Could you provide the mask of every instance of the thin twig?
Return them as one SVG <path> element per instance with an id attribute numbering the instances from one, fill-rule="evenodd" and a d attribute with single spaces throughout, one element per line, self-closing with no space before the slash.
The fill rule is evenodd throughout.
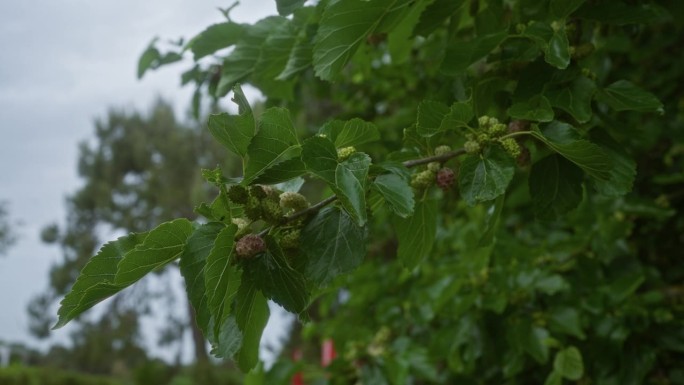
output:
<path id="1" fill-rule="evenodd" d="M 433 162 L 444 162 L 460 155 L 465 154 L 465 150 L 461 148 L 441 155 L 432 156 L 424 158 L 406 161 L 401 164 L 409 169 L 410 168 Z M 308 208 L 294 213 L 286 217 L 286 222 L 288 222 L 317 211 L 333 202 L 337 199 L 337 195 L 333 195 L 313 205 Z"/>
<path id="2" fill-rule="evenodd" d="M 296 212 L 286 217 L 286 221 L 291 221 L 300 217 L 305 216 L 312 212 L 318 211 L 329 204 L 333 202 L 337 199 L 337 195 L 333 195 L 311 206 L 306 209 Z"/>
<path id="3" fill-rule="evenodd" d="M 444 162 L 450 159 L 460 155 L 465 154 L 465 150 L 463 148 L 453 151 L 449 152 L 445 154 L 433 156 L 425 158 L 418 159 L 406 161 L 402 163 L 404 167 L 410 168 L 421 165 L 426 164 L 433 162 Z"/>

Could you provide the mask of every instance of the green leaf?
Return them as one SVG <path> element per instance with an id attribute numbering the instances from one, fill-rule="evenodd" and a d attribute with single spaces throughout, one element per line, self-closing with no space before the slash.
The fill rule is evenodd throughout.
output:
<path id="1" fill-rule="evenodd" d="M 465 158 L 461 165 L 459 176 L 459 183 L 461 194 L 464 199 L 469 205 L 473 205 L 477 203 L 494 199 L 504 193 L 513 176 L 515 169 L 514 160 L 502 149 L 497 146 L 491 148 L 483 155 L 471 155 Z"/>
<path id="2" fill-rule="evenodd" d="M 255 179 L 270 168 L 282 162 L 299 157 L 301 150 L 296 132 L 291 120 L 289 111 L 283 108 L 273 107 L 265 111 L 261 116 L 259 122 L 259 130 L 253 138 L 249 145 L 247 153 L 248 159 L 245 169 L 245 173 L 243 184 L 249 184 Z"/>
<path id="3" fill-rule="evenodd" d="M 439 131 L 443 131 L 451 129 L 464 128 L 468 127 L 469 122 L 474 118 L 474 112 L 470 99 L 466 102 L 457 102 L 453 103 L 448 112 L 444 117 L 440 125 Z"/>
<path id="4" fill-rule="evenodd" d="M 121 286 L 127 286 L 137 281 L 150 272 L 180 257 L 182 253 L 187 239 L 193 231 L 191 222 L 184 218 L 180 218 L 172 221 L 166 222 L 151 230 L 143 242 L 124 255 L 118 265 L 114 283 Z"/>
<path id="5" fill-rule="evenodd" d="M 660 113 L 664 112 L 662 104 L 656 96 L 649 92 L 642 89 L 630 82 L 625 80 L 620 80 L 599 91 L 597 95 L 597 99 L 602 102 L 607 104 L 616 111 L 627 111 L 629 110 L 643 112 L 650 112 L 654 111 Z"/>
<path id="6" fill-rule="evenodd" d="M 244 373 L 255 367 L 259 360 L 258 354 L 261 337 L 270 315 L 269 309 L 266 298 L 262 294 L 257 288 L 256 283 L 251 279 L 244 279 L 239 288 L 237 295 L 235 307 L 235 316 L 237 325 L 242 334 L 242 344 L 237 354 L 237 359 L 238 365 Z"/>
<path id="7" fill-rule="evenodd" d="M 552 106 L 565 111 L 572 115 L 575 120 L 580 123 L 586 123 L 591 119 L 592 113 L 591 102 L 596 89 L 595 83 L 591 80 L 581 75 L 573 81 L 570 86 L 564 86 L 558 89 L 545 92 L 545 96 L 550 100 Z"/>
<path id="8" fill-rule="evenodd" d="M 531 40 L 543 51 L 545 50 L 548 45 L 548 43 L 554 35 L 554 31 L 550 24 L 538 21 L 534 21 L 527 26 L 522 34 L 522 36 Z"/>
<path id="9" fill-rule="evenodd" d="M 220 114 L 213 114 L 209 116 L 208 123 L 208 128 L 210 132 L 217 141 L 234 153 L 242 157 L 246 155 L 248 146 L 255 131 L 254 118 L 250 116 L 251 119 L 246 119 L 242 116 L 229 115 L 228 113 L 222 113 Z"/>
<path id="10" fill-rule="evenodd" d="M 393 173 L 377 176 L 372 185 L 374 189 L 380 193 L 393 212 L 399 216 L 405 218 L 412 215 L 414 207 L 414 197 L 413 190 L 405 178 Z"/>
<path id="11" fill-rule="evenodd" d="M 552 13 L 556 18 L 563 19 L 579 8 L 586 0 L 550 0 L 550 8 Z"/>
<path id="12" fill-rule="evenodd" d="M 154 64 L 160 59 L 161 55 L 155 46 L 158 39 L 154 38 L 149 44 L 145 51 L 142 53 L 138 63 L 138 67 L 137 72 L 138 79 L 142 78 L 147 70 L 154 68 Z"/>
<path id="13" fill-rule="evenodd" d="M 407 269 L 414 269 L 423 259 L 427 257 L 432 249 L 435 240 L 437 221 L 437 205 L 435 200 L 427 200 L 425 201 L 416 202 L 412 217 L 405 218 L 395 217 L 393 222 L 399 242 L 397 254 L 399 259 Z"/>
<path id="14" fill-rule="evenodd" d="M 426 100 L 420 103 L 418 107 L 417 124 L 417 133 L 424 137 L 429 137 L 441 132 L 442 122 L 446 115 L 450 113 L 450 108 L 444 104 L 440 102 Z"/>
<path id="15" fill-rule="evenodd" d="M 526 352 L 540 364 L 544 364 L 548 361 L 549 349 L 545 341 L 550 337 L 548 331 L 544 328 L 533 326 L 530 320 L 524 319 L 518 319 L 506 328 L 506 335 L 509 345 L 516 349 L 520 349 Z"/>
<path id="16" fill-rule="evenodd" d="M 418 22 L 423 12 L 434 0 L 419 0 L 410 7 L 407 14 L 388 37 L 388 48 L 393 64 L 399 64 L 405 62 L 408 58 L 413 46 L 413 31 Z"/>
<path id="17" fill-rule="evenodd" d="M 534 97 L 514 103 L 507 111 L 508 115 L 512 118 L 542 122 L 549 122 L 553 120 L 554 116 L 554 112 L 548 99 L 542 95 L 536 95 Z"/>
<path id="18" fill-rule="evenodd" d="M 581 323 L 578 311 L 576 309 L 569 307 L 562 307 L 553 309 L 549 313 L 549 319 L 548 319 L 550 330 L 574 336 L 580 339 L 584 339 L 586 337 L 582 329 Z"/>
<path id="19" fill-rule="evenodd" d="M 248 77 L 253 73 L 262 54 L 262 47 L 269 36 L 280 28 L 284 24 L 289 22 L 289 19 L 279 16 L 273 16 L 258 21 L 257 23 L 248 27 L 238 43 L 228 57 L 223 61 L 221 77 L 218 83 L 216 91 L 216 96 L 223 96 L 237 83 Z"/>
<path id="20" fill-rule="evenodd" d="M 194 54 L 194 60 L 196 61 L 205 56 L 210 55 L 221 49 L 229 47 L 237 43 L 240 39 L 245 31 L 245 26 L 231 22 L 215 24 L 210 26 L 191 40 L 187 45 Z"/>
<path id="21" fill-rule="evenodd" d="M 333 142 L 328 138 L 319 136 L 315 136 L 304 141 L 302 148 L 302 159 L 308 170 L 310 171 L 330 185 L 334 185 L 335 177 L 335 171 L 338 164 L 337 151 Z"/>
<path id="22" fill-rule="evenodd" d="M 371 3 L 361 0 L 347 0 L 329 3 L 324 10 L 316 37 L 313 53 L 313 63 L 315 74 L 323 80 L 332 81 L 347 63 L 362 42 L 380 26 L 386 16 L 409 3 L 409 0 L 376 0 Z"/>
<path id="23" fill-rule="evenodd" d="M 247 153 L 248 147 L 256 131 L 255 120 L 252 111 L 240 86 L 236 85 L 233 90 L 235 94 L 233 100 L 239 107 L 239 115 L 231 115 L 227 113 L 215 114 L 209 116 L 208 123 L 208 128 L 213 137 L 220 143 L 228 149 L 241 157 L 245 157 Z"/>
<path id="24" fill-rule="evenodd" d="M 292 22 L 285 22 L 276 27 L 268 36 L 265 40 L 261 48 L 261 54 L 254 68 L 254 72 L 251 81 L 267 95 L 271 98 L 291 100 L 294 84 L 293 82 L 285 79 L 277 79 L 287 64 L 294 46 L 297 40 L 298 31 Z"/>
<path id="25" fill-rule="evenodd" d="M 335 207 L 326 207 L 315 215 L 302 230 L 300 241 L 302 249 L 307 261 L 305 275 L 317 285 L 326 285 L 336 277 L 350 272 L 360 265 L 365 255 L 365 249 L 366 231 L 364 227 L 359 226 L 351 219 L 347 213 Z"/>
<path id="26" fill-rule="evenodd" d="M 327 123 L 319 130 L 319 133 L 324 135 L 332 141 L 337 148 L 341 148 L 351 146 L 357 146 L 366 143 L 375 141 L 380 139 L 380 135 L 376 125 L 358 118 L 355 118 L 347 121 L 334 120 Z"/>
<path id="27" fill-rule="evenodd" d="M 544 383 L 544 385 L 562 385 L 563 383 L 562 375 L 556 371 L 555 370 L 550 372 L 546 379 Z"/>
<path id="28" fill-rule="evenodd" d="M 584 372 L 584 368 L 581 353 L 576 347 L 572 346 L 558 352 L 555 357 L 553 365 L 555 371 L 562 375 L 565 378 L 569 380 L 576 381 L 583 377 Z"/>
<path id="29" fill-rule="evenodd" d="M 544 54 L 544 58 L 547 63 L 559 69 L 564 69 L 568 67 L 571 57 L 570 53 L 569 42 L 564 27 L 557 30 L 553 29 L 550 24 L 541 22 L 533 22 L 523 32 L 522 36 L 533 41 Z"/>
<path id="30" fill-rule="evenodd" d="M 466 71 L 470 65 L 486 56 L 502 42 L 503 42 L 508 34 L 505 30 L 500 32 L 481 36 L 466 42 L 459 41 L 449 45 L 446 52 L 444 60 L 442 64 L 442 71 L 448 75 L 457 75 Z"/>
<path id="31" fill-rule="evenodd" d="M 478 247 L 485 247 L 490 245 L 493 243 L 501 214 L 502 213 L 505 200 L 505 195 L 500 195 L 494 202 L 492 206 L 487 210 L 486 225 L 484 233 L 481 237 L 478 243 Z"/>
<path id="32" fill-rule="evenodd" d="M 612 165 L 608 180 L 595 180 L 594 185 L 597 191 L 606 196 L 615 197 L 624 195 L 631 191 L 636 174 L 636 162 L 630 155 L 625 152 L 623 147 L 612 138 L 605 130 L 593 129 L 590 137 L 592 141 L 600 146 L 608 156 Z"/>
<path id="33" fill-rule="evenodd" d="M 569 161 L 557 154 L 552 154 L 535 163 L 532 167 L 529 179 L 529 188 L 536 216 L 543 219 L 553 219 L 564 214 L 577 207 L 582 200 L 583 194 L 582 188 L 583 174 L 582 170 Z"/>
<path id="34" fill-rule="evenodd" d="M 306 173 L 306 167 L 301 158 L 293 158 L 277 164 L 268 169 L 254 180 L 254 183 L 271 185 L 280 183 L 294 179 Z"/>
<path id="35" fill-rule="evenodd" d="M 294 313 L 300 313 L 305 310 L 309 302 L 310 294 L 306 286 L 305 278 L 300 272 L 295 270 L 290 266 L 277 241 L 273 236 L 267 235 L 265 239 L 268 251 L 262 255 L 249 261 L 245 265 L 247 274 L 249 274 L 255 279 L 257 286 L 267 298 L 272 300 L 280 305 L 287 310 Z"/>
<path id="36" fill-rule="evenodd" d="M 563 69 L 567 68 L 570 62 L 570 55 L 569 42 L 564 28 L 560 28 L 554 32 L 551 38 L 543 49 L 544 53 L 545 61 L 551 65 L 559 69 Z"/>
<path id="37" fill-rule="evenodd" d="M 547 362 L 549 353 L 549 349 L 545 342 L 549 338 L 549 334 L 546 329 L 538 327 L 532 327 L 527 330 L 527 334 L 523 336 L 523 349 L 535 359 L 539 364 L 543 364 Z"/>
<path id="38" fill-rule="evenodd" d="M 337 151 L 334 144 L 329 139 L 319 136 L 306 139 L 302 151 L 302 160 L 311 172 L 325 181 L 337 195 L 344 208 L 354 219 L 361 226 L 365 223 L 367 218 L 365 196 L 365 189 L 367 176 L 371 161 L 367 154 L 355 153 L 343 162 L 339 163 L 337 157 Z"/>
<path id="39" fill-rule="evenodd" d="M 53 329 L 60 328 L 70 321 L 96 304 L 125 288 L 113 284 L 119 262 L 126 254 L 144 241 L 149 233 L 133 233 L 106 244 L 92 257 L 84 267 L 70 291 L 61 302 L 58 312 L 59 319 Z"/>
<path id="40" fill-rule="evenodd" d="M 367 154 L 361 153 L 354 153 L 345 161 L 337 165 L 335 173 L 335 185 L 333 189 L 345 209 L 354 219 L 358 225 L 363 226 L 367 220 L 366 203 L 366 186 L 368 173 L 371 163 L 371 159 Z"/>
<path id="41" fill-rule="evenodd" d="M 418 23 L 414 29 L 414 34 L 426 37 L 441 26 L 460 9 L 467 3 L 465 0 L 436 0 L 431 4 L 429 5 L 421 15 Z"/>
<path id="42" fill-rule="evenodd" d="M 212 341 L 213 331 L 209 329 L 211 318 L 211 314 L 207 302 L 205 278 L 205 272 L 206 260 L 220 231 L 226 226 L 222 223 L 218 222 L 209 222 L 198 227 L 188 238 L 180 260 L 180 271 L 185 281 L 186 292 L 195 312 L 195 320 L 205 336 Z"/>
<path id="43" fill-rule="evenodd" d="M 291 14 L 305 3 L 306 0 L 276 0 L 277 9 L 278 13 L 282 16 L 286 16 Z"/>
<path id="44" fill-rule="evenodd" d="M 278 80 L 285 80 L 293 78 L 294 76 L 310 67 L 312 64 L 313 48 L 313 42 L 309 36 L 305 36 L 298 38 L 291 50 L 284 68 L 276 78 Z"/>
<path id="45" fill-rule="evenodd" d="M 216 341 L 212 343 L 212 347 L 211 354 L 219 358 L 224 358 L 229 359 L 240 350 L 243 340 L 243 335 L 238 326 L 237 327 L 236 317 L 231 314 L 226 319 L 222 326 L 221 324 L 219 335 L 215 338 Z"/>
<path id="46" fill-rule="evenodd" d="M 585 173 L 598 180 L 605 180 L 610 177 L 611 165 L 610 159 L 605 151 L 600 147 L 586 140 L 577 140 L 555 141 L 541 133 L 538 129 L 533 129 L 532 135 L 546 144 L 550 148 L 581 168 Z M 571 126 L 553 122 L 551 127 L 564 127 L 563 130 L 572 130 Z"/>
<path id="47" fill-rule="evenodd" d="M 315 33 L 317 29 L 318 15 L 314 7 L 304 7 L 295 11 L 292 21 L 294 28 L 300 30 L 297 34 L 295 42 L 290 51 L 287 62 L 282 70 L 275 79 L 279 80 L 285 80 L 290 79 L 299 73 L 309 68 L 312 64 L 313 49 Z"/>
<path id="48" fill-rule="evenodd" d="M 607 24 L 623 25 L 630 24 L 648 24 L 660 21 L 668 20 L 671 16 L 666 9 L 653 3 L 635 4 L 628 4 L 624 2 L 609 2 L 593 3 L 585 3 L 573 16 L 590 20 L 595 20 Z"/>
<path id="49" fill-rule="evenodd" d="M 213 316 L 214 320 L 215 333 L 220 335 L 219 326 L 224 323 L 230 312 L 233 300 L 240 284 L 241 278 L 240 272 L 233 263 L 234 255 L 234 240 L 237 230 L 237 226 L 232 224 L 219 231 L 213 246 L 210 252 L 206 258 L 206 266 L 204 272 L 204 277 L 206 288 L 206 294 L 209 312 Z"/>
<path id="50" fill-rule="evenodd" d="M 612 301 L 616 303 L 622 302 L 634 294 L 639 287 L 644 283 L 646 279 L 643 273 L 639 272 L 630 272 L 622 275 L 612 281 L 608 290 L 608 293 Z"/>

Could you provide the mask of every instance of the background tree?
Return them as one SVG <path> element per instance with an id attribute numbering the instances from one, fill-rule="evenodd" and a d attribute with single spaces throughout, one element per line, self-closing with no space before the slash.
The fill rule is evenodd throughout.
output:
<path id="1" fill-rule="evenodd" d="M 45 228 L 42 235 L 45 241 L 58 243 L 63 251 L 63 261 L 51 269 L 49 291 L 33 300 L 29 307 L 32 331 L 38 336 L 45 336 L 55 320 L 43 310 L 71 287 L 79 271 L 100 245 L 102 234 L 114 232 L 140 232 L 156 223 L 176 217 L 194 217 L 193 203 L 211 191 L 200 183 L 200 169 L 225 163 L 225 155 L 204 130 L 184 125 L 177 121 L 170 105 L 160 100 L 153 107 L 148 115 L 120 110 L 111 110 L 105 120 L 97 121 L 95 125 L 95 139 L 81 143 L 78 164 L 79 175 L 84 179 L 84 186 L 67 199 L 68 211 L 66 224 L 62 230 L 55 225 Z M 81 368 L 100 373 L 118 359 L 130 364 L 140 354 L 131 354 L 131 350 L 141 351 L 139 317 L 149 314 L 154 302 L 163 299 L 164 318 L 168 321 L 166 330 L 160 334 L 160 343 L 181 345 L 183 335 L 188 329 L 193 333 L 194 357 L 203 362 L 207 357 L 204 339 L 196 328 L 184 321 L 177 310 L 180 306 L 190 310 L 189 306 L 173 296 L 166 285 L 155 287 L 146 285 L 108 304 L 108 308 L 97 321 L 84 321 L 73 335 L 74 359 L 83 364 Z M 192 319 L 193 311 L 187 311 L 186 315 Z"/>
<path id="2" fill-rule="evenodd" d="M 13 230 L 9 220 L 9 214 L 7 208 L 7 202 L 0 201 L 0 255 L 6 254 L 9 249 L 16 240 L 16 236 Z"/>
<path id="3" fill-rule="evenodd" d="M 681 281 L 684 272 L 677 259 L 682 230 L 682 140 L 681 65 L 668 59 L 682 47 L 682 4 L 671 1 L 459 1 L 335 0 L 315 3 L 278 1 L 280 14 L 247 26 L 227 21 L 209 27 L 183 47 L 197 62 L 182 78 L 215 99 L 232 92 L 240 113 L 212 115 L 207 126 L 217 140 L 244 160 L 242 178 L 226 178 L 220 169 L 205 174 L 207 180 L 221 189 L 216 201 L 197 210 L 210 222 L 197 227 L 181 219 L 159 225 L 143 239 L 118 238 L 119 250 L 103 249 L 91 266 L 105 268 L 114 278 L 96 281 L 111 288 L 110 295 L 129 286 L 145 274 L 134 271 L 135 261 L 159 241 L 180 251 L 182 274 L 195 285 L 188 289 L 200 326 L 220 357 L 234 357 L 245 371 L 257 366 L 256 347 L 266 318 L 265 298 L 271 298 L 306 321 L 301 336 L 314 342 L 333 336 L 341 354 L 328 370 L 308 370 L 309 380 L 325 383 L 560 383 L 567 381 L 603 384 L 684 383 Z M 88 307 L 78 300 L 98 293 L 86 285 L 70 294 L 60 312 L 63 323 Z M 266 94 L 268 109 L 259 115 L 251 110 L 237 82 L 249 83 Z M 294 207 L 295 195 L 279 182 L 302 176 L 314 181 L 302 190 L 316 204 Z M 293 370 L 284 363 L 265 375 L 257 369 L 252 374 L 253 383 L 285 382 Z M 163 64 L 163 56 L 153 45 L 142 55 L 140 73 Z M 198 60 L 233 45 L 234 49 L 204 61 Z M 293 212 L 278 212 L 276 196 Z M 168 259 L 147 255 L 159 267 Z M 116 258 L 117 264 L 106 264 L 104 256 Z M 94 278 L 84 270 L 82 283 Z"/>

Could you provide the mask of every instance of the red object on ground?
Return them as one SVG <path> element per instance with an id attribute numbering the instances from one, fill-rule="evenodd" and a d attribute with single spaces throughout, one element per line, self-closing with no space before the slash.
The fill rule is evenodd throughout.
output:
<path id="1" fill-rule="evenodd" d="M 336 352 L 334 347 L 334 343 L 332 339 L 326 339 L 322 342 L 321 357 L 321 366 L 326 367 L 334 360 L 336 356 Z M 298 372 L 293 375 L 291 383 L 293 385 L 305 385 L 302 372 Z M 303 356 L 302 352 L 300 348 L 295 348 L 292 354 L 292 358 L 295 363 L 301 360 Z"/>
<path id="2" fill-rule="evenodd" d="M 336 356 L 336 352 L 334 347 L 334 343 L 332 339 L 325 339 L 322 344 L 321 359 L 321 365 L 324 367 L 328 366 L 332 362 Z"/>

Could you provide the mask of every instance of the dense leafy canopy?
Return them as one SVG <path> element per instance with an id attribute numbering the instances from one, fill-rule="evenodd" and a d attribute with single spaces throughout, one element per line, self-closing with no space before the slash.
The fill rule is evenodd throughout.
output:
<path id="1" fill-rule="evenodd" d="M 680 211 L 682 174 L 681 135 L 682 110 L 676 95 L 683 68 L 663 55 L 682 42 L 682 26 L 672 19 L 684 10 L 676 2 L 478 0 L 474 1 L 330 0 L 306 6 L 300 1 L 277 1 L 279 14 L 250 25 L 211 27 L 187 43 L 196 58 L 214 54 L 211 64 L 197 63 L 192 78 L 198 93 L 219 99 L 232 89 L 240 112 L 210 116 L 208 127 L 215 138 L 242 159 L 243 175 L 224 176 L 220 168 L 203 173 L 220 191 L 216 200 L 197 209 L 210 223 L 196 225 L 168 244 L 174 251 L 159 257 L 151 244 L 155 230 L 103 273 L 116 276 L 112 284 L 121 285 L 132 257 L 143 267 L 179 258 L 200 326 L 220 357 L 233 356 L 244 371 L 255 367 L 260 336 L 268 316 L 267 297 L 312 323 L 306 325 L 308 338 L 333 337 L 342 353 L 320 382 L 409 383 L 562 383 L 566 380 L 606 384 L 683 383 L 684 373 L 677 366 L 684 351 L 680 282 L 684 272 L 676 261 L 684 225 Z M 267 97 L 265 112 L 253 114 L 238 83 L 254 85 Z M 64 323 L 86 308 L 62 309 Z M 94 298 L 104 297 L 94 287 L 79 295 Z M 311 205 L 298 189 L 322 201 Z M 159 62 L 144 59 L 141 72 Z M 224 55 L 216 53 L 223 47 L 235 48 Z M 635 173 L 642 161 L 648 173 Z"/>

